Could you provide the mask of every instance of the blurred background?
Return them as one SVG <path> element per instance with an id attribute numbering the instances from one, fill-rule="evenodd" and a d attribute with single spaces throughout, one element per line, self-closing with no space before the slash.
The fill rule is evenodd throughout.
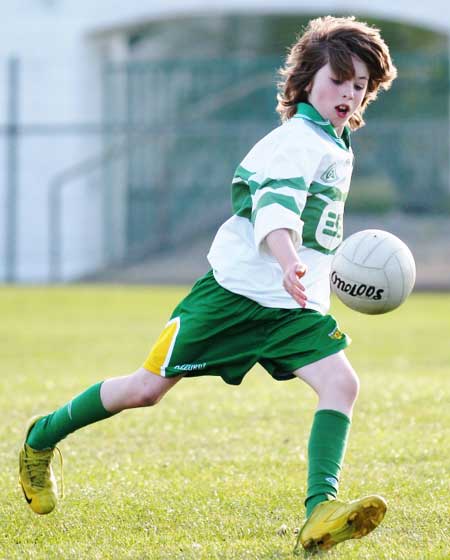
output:
<path id="1" fill-rule="evenodd" d="M 207 270 L 206 252 L 217 228 L 231 213 L 230 184 L 235 168 L 256 141 L 280 123 L 275 111 L 277 72 L 289 47 L 310 18 L 322 15 L 354 15 L 380 28 L 400 73 L 390 92 L 382 94 L 365 114 L 366 126 L 352 136 L 356 158 L 354 176 L 346 213 L 345 236 L 362 228 L 384 228 L 401 237 L 413 249 L 418 269 L 418 289 L 450 289 L 450 92 L 449 67 L 450 6 L 442 0 L 420 2 L 380 0 L 376 3 L 363 1 L 179 0 L 97 0 L 94 4 L 72 0 L 15 0 L 2 6 L 0 45 L 0 283 L 50 283 L 84 281 L 151 283 L 188 283 Z"/>

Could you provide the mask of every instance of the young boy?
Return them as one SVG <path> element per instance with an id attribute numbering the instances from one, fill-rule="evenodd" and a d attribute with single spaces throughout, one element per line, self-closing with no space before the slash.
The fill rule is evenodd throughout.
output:
<path id="1" fill-rule="evenodd" d="M 233 216 L 220 227 L 208 255 L 212 270 L 195 284 L 190 294 L 177 306 L 142 367 L 130 375 L 106 380 L 94 385 L 51 414 L 31 419 L 20 455 L 20 483 L 27 501 L 34 512 L 45 515 L 55 509 L 57 490 L 51 464 L 56 444 L 75 430 L 129 408 L 155 405 L 181 378 L 213 374 L 236 386 L 257 361 L 277 380 L 300 378 L 318 393 L 318 407 L 314 417 L 308 447 L 308 473 L 305 523 L 298 538 L 305 549 L 327 549 L 344 540 L 365 536 L 381 522 L 387 508 L 384 500 L 376 495 L 345 503 L 337 501 L 338 482 L 348 437 L 353 406 L 358 392 L 358 378 L 343 351 L 350 341 L 327 312 L 329 305 L 329 263 L 342 238 L 342 217 L 351 177 L 353 159 L 349 133 L 363 125 L 362 115 L 369 102 L 374 100 L 380 88 L 388 89 L 396 74 L 389 52 L 377 30 L 353 19 L 328 17 L 312 20 L 301 38 L 292 46 L 283 69 L 277 108 L 284 123 L 257 143 L 238 167 L 232 183 Z"/>

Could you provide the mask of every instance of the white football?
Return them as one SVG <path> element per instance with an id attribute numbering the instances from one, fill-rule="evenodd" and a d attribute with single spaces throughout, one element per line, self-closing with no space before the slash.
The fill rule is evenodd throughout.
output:
<path id="1" fill-rule="evenodd" d="M 405 243 L 391 233 L 382 230 L 371 229 L 358 232 L 348 237 L 341 245 L 333 258 L 330 276 L 332 290 L 345 305 L 359 312 L 369 314 L 382 314 L 393 310 L 401 305 L 411 292 L 414 286 L 416 275 L 415 261 L 411 252 Z"/>

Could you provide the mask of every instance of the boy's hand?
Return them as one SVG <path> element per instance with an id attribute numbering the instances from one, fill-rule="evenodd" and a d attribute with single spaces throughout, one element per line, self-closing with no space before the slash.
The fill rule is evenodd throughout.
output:
<path id="1" fill-rule="evenodd" d="M 292 241 L 290 233 L 287 229 L 279 229 L 271 232 L 266 236 L 267 244 L 271 252 L 279 263 L 283 271 L 283 287 L 294 299 L 301 307 L 305 307 L 307 299 L 304 287 L 300 280 L 306 272 L 306 266 L 299 261 L 299 257 Z"/>
<path id="2" fill-rule="evenodd" d="M 305 274 L 307 270 L 305 265 L 296 262 L 286 268 L 284 274 L 283 281 L 283 285 L 286 290 L 301 307 L 305 307 L 307 299 L 304 287 L 300 280 Z"/>

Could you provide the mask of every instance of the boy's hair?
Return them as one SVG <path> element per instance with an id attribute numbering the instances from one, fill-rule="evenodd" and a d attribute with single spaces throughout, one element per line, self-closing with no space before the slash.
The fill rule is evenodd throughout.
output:
<path id="1" fill-rule="evenodd" d="M 354 17 L 337 17 L 327 16 L 311 20 L 305 31 L 291 47 L 286 58 L 285 66 L 279 70 L 282 80 L 278 83 L 277 110 L 283 122 L 296 114 L 296 105 L 301 102 L 307 102 L 308 96 L 306 89 L 312 82 L 317 71 L 328 63 L 339 80 L 346 80 L 354 78 L 352 55 L 356 56 L 366 64 L 369 72 L 369 80 L 366 94 L 359 110 L 353 114 L 349 121 L 350 129 L 355 130 L 364 125 L 362 115 L 367 105 L 376 99 L 379 88 L 387 90 L 398 73 L 392 62 L 387 45 L 381 37 L 379 30 L 363 22 L 356 21 Z"/>

